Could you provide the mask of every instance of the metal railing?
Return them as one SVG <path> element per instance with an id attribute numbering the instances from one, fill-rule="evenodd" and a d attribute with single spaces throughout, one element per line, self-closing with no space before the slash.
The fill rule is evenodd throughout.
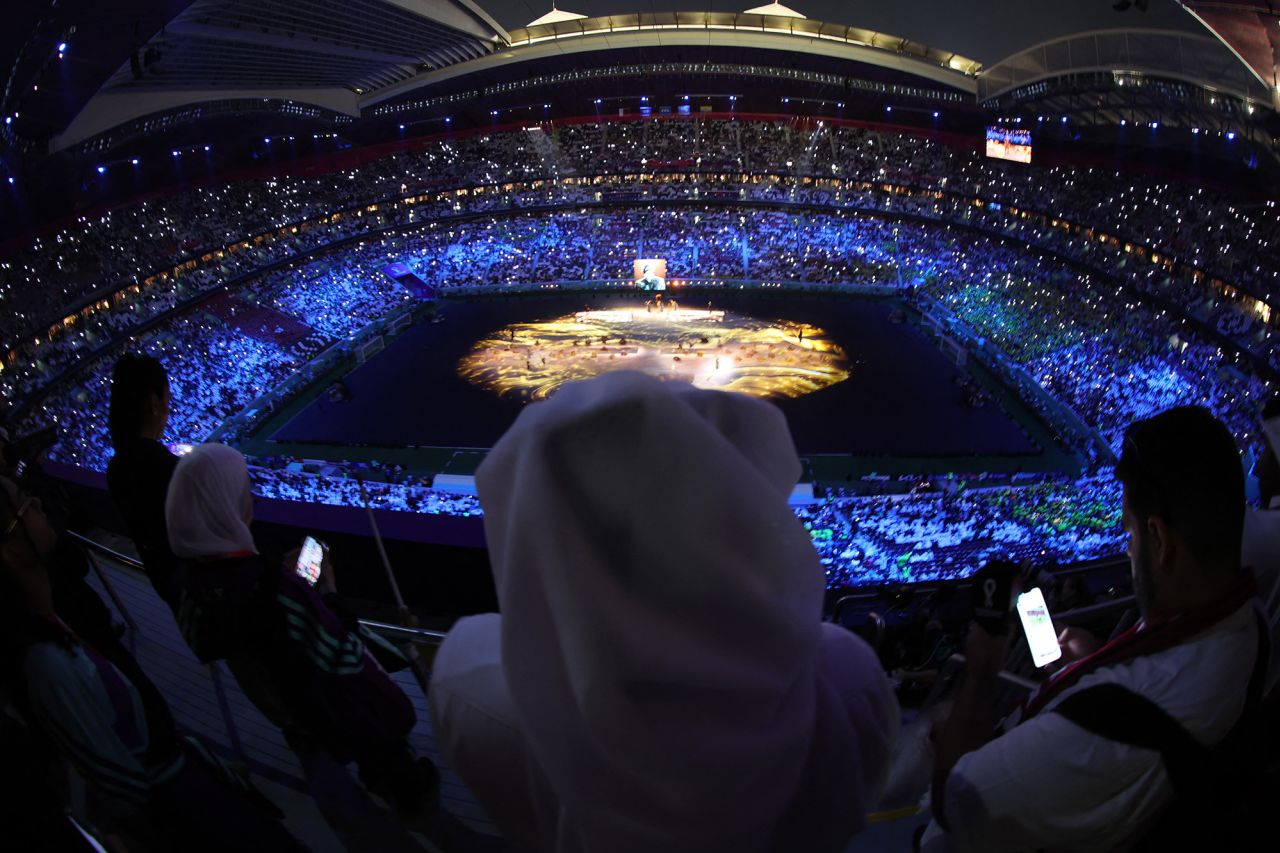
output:
<path id="1" fill-rule="evenodd" d="M 131 632 L 135 633 L 139 630 L 136 622 L 121 599 L 110 579 L 99 563 L 99 558 L 104 558 L 129 569 L 145 574 L 146 570 L 144 564 L 136 558 L 115 550 L 78 532 L 68 530 L 64 533 L 79 544 L 96 576 Z M 445 632 L 396 625 L 375 620 L 358 619 L 359 624 L 392 642 L 407 643 L 430 646 L 438 646 L 446 636 Z"/>

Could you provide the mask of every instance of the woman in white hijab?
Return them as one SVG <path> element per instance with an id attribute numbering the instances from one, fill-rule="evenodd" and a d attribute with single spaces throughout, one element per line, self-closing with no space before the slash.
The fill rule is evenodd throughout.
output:
<path id="1" fill-rule="evenodd" d="M 452 628 L 436 659 L 430 695 L 442 751 L 517 849 L 574 852 L 839 851 L 860 828 L 883 780 L 898 725 L 898 706 L 872 649 L 844 629 L 819 623 L 825 576 L 806 532 L 786 504 L 801 469 L 783 416 L 774 406 L 739 395 L 664 383 L 637 373 L 619 372 L 563 387 L 550 401 L 528 407 L 483 463 L 477 477 L 501 613 L 462 619 Z"/>
<path id="2" fill-rule="evenodd" d="M 177 620 L 185 638 L 202 661 L 225 659 L 245 692 L 272 721 L 288 730 L 292 740 L 317 745 L 344 763 L 355 760 L 367 784 L 388 789 L 401 813 L 416 814 L 434 809 L 439 777 L 429 760 L 415 758 L 407 738 L 416 718 L 410 701 L 373 658 L 359 638 L 292 567 L 263 560 L 250 533 L 253 503 L 246 461 L 237 450 L 218 444 L 203 444 L 184 456 L 175 469 L 165 501 L 168 537 L 179 564 L 174 577 Z"/>

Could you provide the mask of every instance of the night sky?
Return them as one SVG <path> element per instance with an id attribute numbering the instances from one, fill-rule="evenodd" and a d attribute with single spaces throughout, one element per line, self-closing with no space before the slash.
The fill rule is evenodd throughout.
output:
<path id="1" fill-rule="evenodd" d="M 810 18 L 863 27 L 920 41 L 932 47 L 954 51 L 989 65 L 1026 47 L 1061 36 L 1089 30 L 1119 28 L 1153 28 L 1208 32 L 1174 0 L 1151 0 L 1148 11 L 1142 12 L 1135 7 L 1121 13 L 1112 9 L 1113 0 L 881 0 L 798 0 L 783 3 Z M 655 11 L 739 11 L 765 4 L 768 0 L 689 0 L 557 0 L 559 8 L 589 16 Z M 551 0 L 474 0 L 506 29 L 521 27 L 550 10 Z"/>

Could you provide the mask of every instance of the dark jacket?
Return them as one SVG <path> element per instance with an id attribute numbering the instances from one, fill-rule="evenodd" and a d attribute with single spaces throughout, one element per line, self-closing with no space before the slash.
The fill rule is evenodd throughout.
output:
<path id="1" fill-rule="evenodd" d="M 165 520 L 165 501 L 170 481 L 179 459 L 158 441 L 138 437 L 119 443 L 106 471 L 110 495 L 127 526 L 127 531 L 137 546 L 140 556 L 155 589 L 166 601 L 172 603 L 172 580 L 177 561 L 170 547 Z"/>

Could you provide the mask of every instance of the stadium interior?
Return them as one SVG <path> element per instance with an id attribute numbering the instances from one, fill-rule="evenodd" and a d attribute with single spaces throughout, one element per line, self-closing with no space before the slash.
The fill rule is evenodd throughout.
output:
<path id="1" fill-rule="evenodd" d="M 565 0 L 565 9 L 505 0 L 28 0 L 8 9 L 0 50 L 0 427 L 7 506 L 1 620 L 29 627 L 5 631 L 0 742 L 9 781 L 55 779 L 0 807 L 0 848 L 42 850 L 625 851 L 1146 849 L 1211 830 L 1219 849 L 1270 848 L 1268 804 L 1280 790 L 1280 692 L 1261 687 L 1280 600 L 1280 76 L 1280 11 L 1252 0 L 987 0 L 877 4 L 803 0 L 748 9 Z M 1102 734 L 1135 753 L 1109 783 L 1045 784 L 1066 816 L 1038 823 L 978 780 L 981 755 L 1047 715 L 1094 668 L 1170 650 L 1221 624 L 1152 609 L 1153 532 L 1209 464 L 1208 438 L 1184 447 L 1170 473 L 1140 434 L 1177 407 L 1196 407 L 1231 437 L 1245 518 L 1242 564 L 1261 598 L 1257 661 L 1218 697 L 1235 715 L 1208 734 L 1186 722 L 1186 702 L 1149 700 L 1193 751 L 1201 787 L 1190 788 L 1162 742 Z M 812 705 L 893 703 L 882 756 L 864 742 L 848 769 L 813 769 L 843 753 L 820 724 L 771 760 L 789 716 L 769 691 L 840 661 L 791 663 L 800 610 L 817 630 L 870 648 L 876 699 L 813 692 Z M 221 485 L 187 481 L 242 455 L 252 490 L 205 551 L 178 536 L 182 494 L 211 519 Z M 974 684 L 986 684 L 1006 734 L 940 764 Z M 483 624 L 501 611 L 504 665 L 457 671 Z M 53 689 L 72 669 L 36 669 L 43 646 L 87 650 L 75 663 L 107 687 Z M 161 379 L 122 434 L 126 361 Z M 286 568 L 230 610 L 244 561 Z M 24 547 L 47 569 L 53 605 L 33 603 Z M 1173 496 L 1144 517 L 1133 477 L 1150 476 Z M 158 494 L 136 454 L 140 435 L 164 457 Z M 977 675 L 980 630 L 1004 638 L 985 681 Z M 215 829 L 175 804 L 204 796 L 226 819 Z M 510 720 L 474 704 L 498 679 Z M 278 616 L 282 626 L 235 645 L 228 636 Z M 139 736 L 113 704 L 131 695 L 143 720 Z M 572 714 L 550 719 L 557 690 L 577 698 Z M 80 734 L 58 711 L 108 724 Z M 397 730 L 371 746 L 343 731 Z M 137 761 L 139 800 L 119 804 Z M 46 549 L 31 519 L 37 514 L 58 538 Z M 541 651 L 563 661 L 514 673 Z M 633 409 L 597 412 L 625 392 Z M 261 640 L 302 651 L 257 654 Z M 385 695 L 411 722 L 374 707 Z M 1180 810 L 1213 825 L 1171 823 Z"/>

